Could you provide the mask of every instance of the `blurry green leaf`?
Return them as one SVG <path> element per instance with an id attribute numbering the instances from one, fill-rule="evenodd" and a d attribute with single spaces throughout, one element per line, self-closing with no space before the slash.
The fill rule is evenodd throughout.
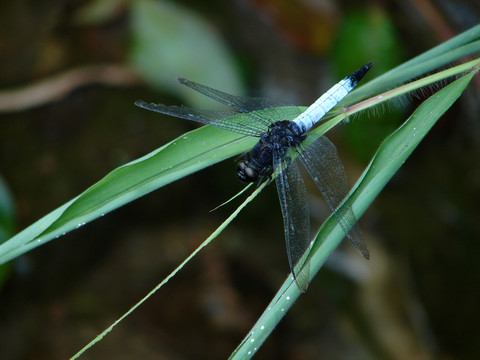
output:
<path id="1" fill-rule="evenodd" d="M 369 76 L 382 73 L 400 63 L 402 58 L 402 45 L 395 31 L 395 27 L 388 15 L 389 14 L 376 7 L 367 11 L 360 11 L 352 12 L 345 16 L 336 40 L 333 53 L 333 64 L 337 75 L 348 73 L 349 69 L 355 68 L 368 61 L 373 60 L 375 64 Z M 356 116 L 350 125 L 342 128 L 348 145 L 356 156 L 365 161 L 369 160 L 381 141 L 397 127 L 404 115 L 404 109 L 388 108 L 388 116 L 384 116 L 383 111 L 365 112 Z M 356 56 L 351 56 L 352 52 Z"/>
<path id="2" fill-rule="evenodd" d="M 403 57 L 402 52 L 402 45 L 396 32 L 395 27 L 387 13 L 376 7 L 369 10 L 350 12 L 343 18 L 341 27 L 335 40 L 332 62 L 337 76 L 342 76 L 351 69 L 369 61 L 374 61 L 375 64 L 371 71 L 370 76 L 384 72 L 400 63 Z"/>
<path id="3" fill-rule="evenodd" d="M 167 1 L 139 0 L 132 3 L 131 20 L 131 45 L 130 62 L 140 75 L 154 88 L 175 93 L 183 98 L 187 104 L 197 107 L 203 107 L 208 101 L 209 107 L 214 106 L 208 98 L 199 96 L 185 87 L 178 87 L 176 77 L 183 77 L 234 94 L 242 95 L 244 91 L 236 71 L 236 66 L 233 58 L 217 31 L 208 23 L 198 16 L 176 3 Z"/>
<path id="4" fill-rule="evenodd" d="M 5 182 L 1 176 L 0 179 L 0 244 L 4 243 L 4 242 L 14 234 L 15 224 L 15 209 L 13 200 L 9 190 Z M 11 271 L 11 264 L 2 264 L 0 267 L 0 289 L 2 288 L 4 283 Z"/>
<path id="5" fill-rule="evenodd" d="M 14 203 L 9 190 L 5 182 L 1 176 L 0 179 L 0 244 L 6 240 L 13 235 L 14 231 L 15 223 L 15 212 Z"/>

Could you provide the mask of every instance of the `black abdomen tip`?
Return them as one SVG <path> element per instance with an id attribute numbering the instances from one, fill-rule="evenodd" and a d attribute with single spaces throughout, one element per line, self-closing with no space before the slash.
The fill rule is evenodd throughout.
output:
<path id="1" fill-rule="evenodd" d="M 354 84 L 356 85 L 358 82 L 362 80 L 362 79 L 371 68 L 373 66 L 373 62 L 371 61 L 366 64 L 354 72 L 349 76 Z"/>

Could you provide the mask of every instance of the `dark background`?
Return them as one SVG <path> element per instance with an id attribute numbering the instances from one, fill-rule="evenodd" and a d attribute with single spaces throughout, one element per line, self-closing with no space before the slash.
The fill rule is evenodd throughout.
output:
<path id="1" fill-rule="evenodd" d="M 195 24 L 191 15 L 211 31 L 197 40 L 198 31 L 175 32 L 166 21 L 158 21 L 158 41 L 150 45 L 160 53 L 158 61 L 138 44 L 138 31 L 132 20 L 139 2 L 103 2 L 18 0 L 0 2 L 0 172 L 16 209 L 4 216 L 13 217 L 9 237 L 85 190 L 115 168 L 152 151 L 197 125 L 182 120 L 164 117 L 132 106 L 136 99 L 172 104 L 199 102 L 200 95 L 181 93 L 173 79 L 180 75 L 233 93 L 275 96 L 296 104 L 309 105 L 328 87 L 371 59 L 375 62 L 373 77 L 479 23 L 479 5 L 472 2 L 428 2 L 406 1 L 346 2 L 269 0 L 171 1 L 169 19 L 183 29 Z M 373 258 L 367 263 L 345 241 L 257 354 L 256 359 L 471 359 L 478 356 L 480 287 L 479 256 L 480 143 L 478 79 L 474 82 L 434 128 L 360 221 Z M 10 262 L 2 268 L 0 295 L 0 359 L 64 359 L 73 355 L 161 281 L 229 215 L 236 203 L 208 213 L 243 187 L 234 177 L 235 162 L 231 159 L 162 188 L 94 222 Z M 266 306 L 288 273 L 280 210 L 274 186 L 269 188 L 218 238 L 171 281 L 85 355 L 85 359 L 220 359 L 229 357 Z M 400 106 L 388 106 L 336 129 L 328 136 L 336 143 L 353 185 L 382 139 L 412 113 L 422 96 L 414 96 Z M 318 192 L 309 184 L 315 230 L 328 214 Z M 59 75 L 86 68 L 80 86 L 67 81 L 67 89 L 54 98 Z M 49 84 L 41 92 L 46 98 L 34 104 L 31 89 L 36 83 Z M 103 76 L 112 69 L 118 71 L 102 79 L 90 71 L 101 63 Z M 155 66 L 139 66 L 136 55 L 145 55 Z M 135 13 L 137 24 L 147 24 L 149 20 Z M 224 51 L 214 53 L 209 45 Z"/>

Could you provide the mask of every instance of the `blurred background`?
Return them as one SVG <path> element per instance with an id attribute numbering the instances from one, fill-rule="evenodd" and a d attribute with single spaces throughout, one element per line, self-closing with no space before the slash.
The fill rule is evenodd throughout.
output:
<path id="1" fill-rule="evenodd" d="M 0 2 L 0 238 L 1 242 L 85 190 L 115 168 L 148 153 L 197 125 L 135 108 L 134 100 L 212 108 L 215 104 L 199 94 L 181 87 L 175 80 L 178 75 L 234 94 L 273 96 L 298 105 L 308 105 L 334 83 L 371 59 L 375 64 L 366 81 L 479 23 L 480 3 L 472 1 L 426 0 L 389 1 L 269 0 L 154 1 L 98 0 L 20 0 Z M 480 209 L 479 76 L 438 123 L 360 221 L 372 258 L 368 263 L 345 241 L 257 354 L 256 359 L 470 359 L 478 357 L 480 285 Z M 203 241 L 234 210 L 236 203 L 208 212 L 244 187 L 236 179 L 234 158 L 162 188 L 90 224 L 0 267 L 0 359 L 64 359 L 73 355 L 147 293 Z M 237 347 L 287 276 L 288 270 L 281 215 L 273 185 L 252 203 L 221 236 L 153 297 L 84 356 L 89 359 L 225 359 Z M 415 95 L 412 100 L 359 117 L 329 133 L 344 162 L 351 185 L 355 183 L 383 138 L 406 119 L 423 97 Z M 329 213 L 318 190 L 307 182 L 315 232 Z"/>

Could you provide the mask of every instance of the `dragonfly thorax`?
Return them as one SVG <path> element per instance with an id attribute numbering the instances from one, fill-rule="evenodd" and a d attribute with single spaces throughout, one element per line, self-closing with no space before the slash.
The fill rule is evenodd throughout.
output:
<path id="1" fill-rule="evenodd" d="M 254 182 L 263 177 L 270 174 L 273 167 L 273 161 L 274 153 L 277 158 L 283 158 L 290 148 L 300 145 L 302 141 L 306 138 L 306 135 L 302 134 L 300 129 L 296 123 L 286 120 L 276 122 L 270 125 L 268 131 L 261 135 L 260 140 L 252 150 L 245 155 L 244 159 L 237 165 L 237 178 L 244 182 Z"/>

